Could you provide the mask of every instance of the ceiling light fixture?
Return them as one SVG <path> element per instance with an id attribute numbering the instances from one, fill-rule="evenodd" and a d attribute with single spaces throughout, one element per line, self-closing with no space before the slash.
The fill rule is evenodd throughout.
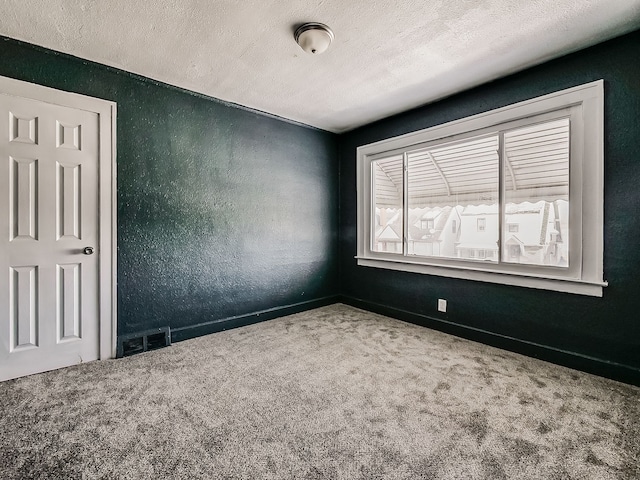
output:
<path id="1" fill-rule="evenodd" d="M 334 35 L 331 29 L 326 25 L 319 23 L 305 23 L 296 29 L 294 36 L 295 40 L 305 52 L 312 54 L 320 54 L 326 51 L 334 38 Z"/>

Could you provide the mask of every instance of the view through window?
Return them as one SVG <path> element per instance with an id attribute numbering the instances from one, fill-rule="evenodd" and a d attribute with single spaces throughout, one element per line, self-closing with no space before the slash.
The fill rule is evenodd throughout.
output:
<path id="1" fill-rule="evenodd" d="M 406 254 L 412 256 L 443 257 L 495 263 L 502 262 L 567 267 L 569 256 L 569 118 L 561 118 L 524 127 L 410 151 L 374 161 L 375 221 L 373 227 L 373 251 L 402 254 L 406 237 Z M 500 150 L 502 153 L 503 209 L 500 204 Z M 406 201 L 407 215 L 403 215 Z"/>
<path id="2" fill-rule="evenodd" d="M 607 283 L 603 278 L 604 182 L 604 82 L 599 80 L 396 137 L 381 140 L 357 148 L 357 264 L 363 266 L 600 296 Z"/>

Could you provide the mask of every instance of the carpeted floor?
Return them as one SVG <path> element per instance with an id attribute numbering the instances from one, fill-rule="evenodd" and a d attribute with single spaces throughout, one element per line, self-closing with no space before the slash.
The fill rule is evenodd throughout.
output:
<path id="1" fill-rule="evenodd" d="M 640 479 L 640 389 L 514 354 L 339 304 L 246 327 L 183 342 L 161 350 L 112 361 L 95 362 L 0 384 L 0 479 L 30 478 L 55 479 L 91 478 L 154 479 L 505 479 Z"/>

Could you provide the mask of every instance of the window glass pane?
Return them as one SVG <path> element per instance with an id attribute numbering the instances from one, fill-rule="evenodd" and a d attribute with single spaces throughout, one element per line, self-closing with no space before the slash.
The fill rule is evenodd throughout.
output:
<path id="1" fill-rule="evenodd" d="M 569 119 L 561 119 L 507 131 L 504 136 L 505 148 L 504 168 L 505 194 L 505 208 L 503 261 L 512 263 L 568 267 L 569 250 Z"/>
<path id="2" fill-rule="evenodd" d="M 408 255 L 469 259 L 486 262 L 497 262 L 497 250 L 499 229 L 498 220 L 498 196 L 499 180 L 498 137 L 494 135 L 470 138 L 460 141 L 413 151 L 408 154 Z"/>
<path id="3" fill-rule="evenodd" d="M 372 251 L 403 254 L 403 248 L 403 164 L 403 158 L 401 154 L 372 162 L 373 191 L 375 218 L 372 224 L 373 234 Z"/>

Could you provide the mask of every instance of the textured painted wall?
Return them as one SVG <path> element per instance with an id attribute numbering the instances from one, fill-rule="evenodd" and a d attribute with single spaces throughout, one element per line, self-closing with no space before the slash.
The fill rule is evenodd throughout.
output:
<path id="1" fill-rule="evenodd" d="M 637 217 L 640 207 L 640 95 L 640 32 L 631 34 L 463 93 L 437 103 L 384 120 L 341 136 L 341 230 L 340 253 L 342 293 L 353 298 L 443 320 L 460 325 L 640 369 L 640 275 L 639 222 Z M 597 298 L 530 289 L 361 267 L 356 266 L 356 227 L 355 154 L 357 146 L 439 124 L 601 78 L 605 80 L 605 277 L 611 285 L 604 289 L 604 298 Z M 449 300 L 448 314 L 437 313 L 437 298 Z"/>
<path id="2" fill-rule="evenodd" d="M 119 336 L 165 325 L 175 329 L 320 299 L 338 293 L 337 269 L 338 187 L 337 141 L 335 135 L 295 125 L 147 81 L 112 69 L 6 39 L 0 41 L 0 75 L 114 101 L 118 103 L 117 134 L 118 190 L 118 294 Z M 203 333 L 208 329 L 198 328 L 192 334 Z M 180 337 L 189 337 L 189 328 Z"/>
<path id="3" fill-rule="evenodd" d="M 175 329 L 286 306 L 340 293 L 369 302 L 449 321 L 453 323 L 640 369 L 640 323 L 637 319 L 640 285 L 640 251 L 636 248 L 640 229 L 635 213 L 640 210 L 640 131 L 637 127 L 640 109 L 640 31 L 425 107 L 364 127 L 340 137 L 340 189 L 338 194 L 336 136 L 300 127 L 144 81 L 121 72 L 9 40 L 0 40 L 0 74 L 118 102 L 119 335 L 168 324 Z M 601 299 L 529 289 L 359 267 L 355 263 L 355 147 L 601 78 L 605 80 L 606 124 L 605 153 L 605 277 L 610 283 Z M 436 298 L 449 299 L 449 312 L 443 315 L 436 312 Z M 340 232 L 339 257 L 337 241 L 338 197 L 340 201 Z M 184 336 L 207 332 L 206 328 L 184 329 Z"/>

